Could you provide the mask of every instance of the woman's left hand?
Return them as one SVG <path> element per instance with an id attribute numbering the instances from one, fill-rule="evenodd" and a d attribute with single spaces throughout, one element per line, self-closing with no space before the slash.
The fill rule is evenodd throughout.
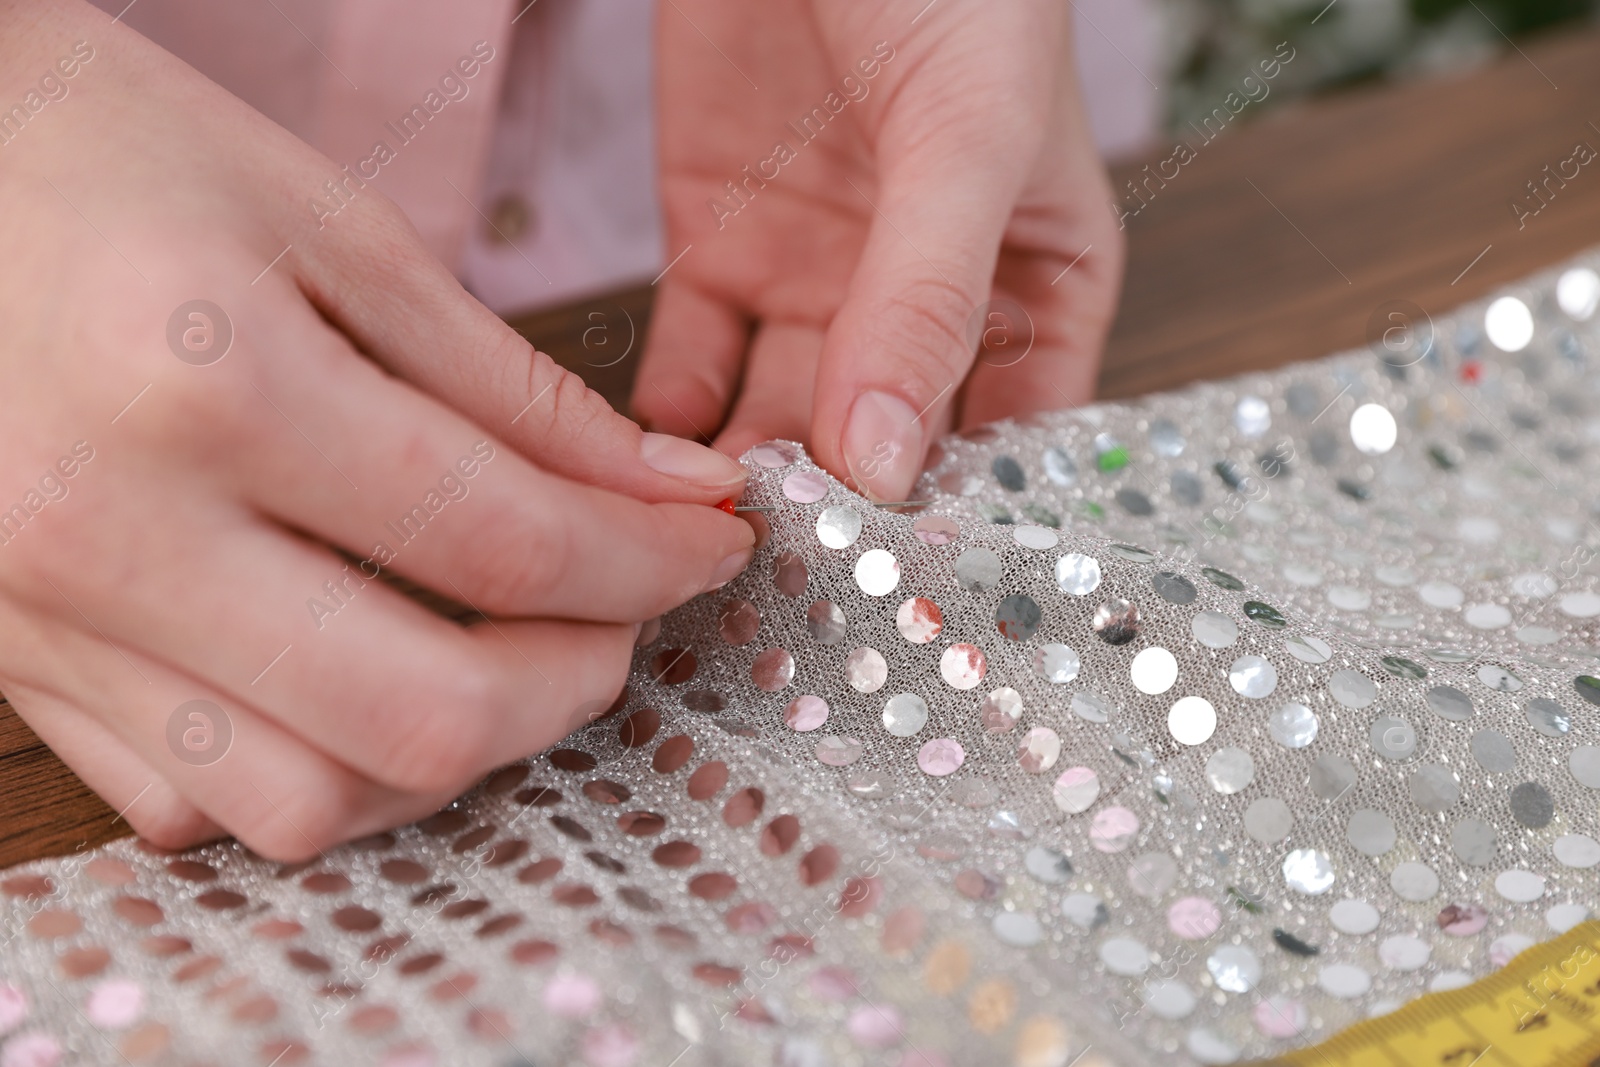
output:
<path id="1" fill-rule="evenodd" d="M 1069 7 L 1054 0 L 911 0 L 866 4 L 844 0 L 666 0 L 658 12 L 660 142 L 669 259 L 634 394 L 634 411 L 655 430 L 711 438 L 731 456 L 772 436 L 805 440 L 821 464 L 877 500 L 904 500 L 935 436 L 948 429 L 1088 399 L 1119 287 L 1123 248 L 1105 173 L 1088 134 L 1072 62 Z"/>

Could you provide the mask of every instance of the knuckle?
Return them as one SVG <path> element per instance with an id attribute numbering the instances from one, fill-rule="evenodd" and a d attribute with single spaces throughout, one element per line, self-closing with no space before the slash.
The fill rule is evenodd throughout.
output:
<path id="1" fill-rule="evenodd" d="M 415 268 L 426 256 L 420 235 L 404 211 L 394 201 L 369 185 L 350 203 L 348 220 L 342 211 L 337 223 L 328 223 L 328 232 L 333 238 L 324 251 L 304 249 L 305 262 L 311 267 L 297 278 L 298 286 L 320 306 L 345 307 L 358 286 L 372 286 L 395 294 L 415 292 Z M 355 265 L 356 271 L 341 269 L 341 265 Z"/>
<path id="2" fill-rule="evenodd" d="M 888 303 L 891 310 L 889 331 L 896 339 L 896 346 L 907 355 L 900 360 L 903 373 L 929 396 L 946 387 L 952 376 L 962 374 L 974 353 L 965 325 L 975 306 L 969 296 L 957 287 L 938 279 L 919 279 L 899 291 Z"/>
<path id="3" fill-rule="evenodd" d="M 421 235 L 407 213 L 392 197 L 380 192 L 369 199 L 377 237 L 389 241 L 395 249 L 415 250 L 421 243 Z"/>
<path id="4" fill-rule="evenodd" d="M 213 450 L 222 442 L 247 438 L 248 428 L 260 425 L 259 407 L 265 404 L 245 375 L 224 369 L 221 373 L 169 374 L 148 397 L 154 410 L 151 415 L 135 421 L 149 441 L 175 449 L 185 450 L 198 449 Z"/>
<path id="5" fill-rule="evenodd" d="M 404 211 L 392 198 L 370 187 L 354 201 L 361 224 L 361 244 L 364 258 L 376 272 L 393 272 L 397 278 L 403 269 L 401 265 L 415 257 L 421 239 L 414 225 Z"/>
<path id="6" fill-rule="evenodd" d="M 546 354 L 532 351 L 529 372 L 530 398 L 547 389 L 546 399 L 538 405 L 543 417 L 533 425 L 541 427 L 540 435 L 547 443 L 559 446 L 576 444 L 586 439 L 597 421 L 612 412 L 609 405 L 596 393 L 591 390 L 580 376 L 560 366 Z"/>

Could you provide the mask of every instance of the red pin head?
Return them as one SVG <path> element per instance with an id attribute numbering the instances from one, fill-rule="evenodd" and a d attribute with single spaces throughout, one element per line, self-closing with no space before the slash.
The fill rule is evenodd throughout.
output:
<path id="1" fill-rule="evenodd" d="M 731 515 L 735 514 L 735 503 L 733 498 L 727 498 L 714 505 L 719 509 Z"/>

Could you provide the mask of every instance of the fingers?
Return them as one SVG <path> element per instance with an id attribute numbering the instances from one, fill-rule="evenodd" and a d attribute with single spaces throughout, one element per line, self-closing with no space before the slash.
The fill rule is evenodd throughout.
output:
<path id="1" fill-rule="evenodd" d="M 737 403 L 716 445 L 730 455 L 739 455 L 753 445 L 776 437 L 804 441 L 809 433 L 808 423 L 823 337 L 822 329 L 807 323 L 765 321 L 753 339 Z"/>
<path id="2" fill-rule="evenodd" d="M 1122 261 L 1122 247 L 1114 229 L 1064 262 L 1060 256 L 1033 257 L 1009 270 L 1003 261 L 996 282 L 996 294 L 1017 293 L 997 300 L 992 313 L 997 325 L 1012 334 L 1004 347 L 980 351 L 963 394 L 960 423 L 967 428 L 1003 418 L 1087 403 L 1094 396 L 1102 348 L 1114 314 Z M 1052 286 L 1049 277 L 1061 279 Z"/>
<path id="3" fill-rule="evenodd" d="M 599 688 L 598 695 L 534 722 L 526 752 L 519 752 L 517 738 L 507 735 L 447 788 L 427 794 L 407 794 L 373 784 L 283 732 L 248 705 L 181 674 L 131 648 L 110 646 L 97 636 L 48 623 L 53 654 L 70 656 L 77 669 L 70 698 L 7 679 L 6 687 L 18 711 L 42 739 L 143 838 L 162 848 L 180 849 L 230 833 L 267 858 L 285 861 L 306 860 L 336 843 L 408 821 L 435 810 L 493 767 L 546 747 L 594 719 L 613 702 L 627 661 L 625 652 L 614 665 L 616 678 Z M 594 643 L 631 648 L 633 629 L 506 623 L 480 626 L 472 638 L 520 652 L 524 646 L 561 656 Z M 189 744 L 189 735 L 202 730 L 204 743 Z"/>
<path id="4" fill-rule="evenodd" d="M 19 716 L 83 782 L 117 813 L 114 822 L 123 822 L 145 840 L 163 849 L 182 849 L 226 835 L 224 830 L 202 813 L 97 720 L 67 700 L 30 686 L 8 682 L 4 688 Z"/>
<path id="5" fill-rule="evenodd" d="M 895 129 L 891 122 L 880 139 L 880 187 L 857 192 L 874 210 L 867 242 L 853 274 L 848 296 L 830 327 L 822 350 L 810 439 L 820 462 L 841 477 L 852 477 L 866 495 L 877 500 L 904 500 L 933 438 L 932 429 L 947 413 L 974 358 L 968 323 L 975 308 L 988 299 L 1001 237 L 1022 181 L 1010 145 L 991 145 L 992 135 L 975 128 L 970 139 L 961 129 Z"/>
<path id="6" fill-rule="evenodd" d="M 67 625 L 91 627 L 130 653 L 136 648 L 248 705 L 335 760 L 384 785 L 409 793 L 446 791 L 467 784 L 475 773 L 545 744 L 570 709 L 616 692 L 627 663 L 633 627 L 549 623 L 563 634 L 543 650 L 474 635 L 416 605 L 382 583 L 364 579 L 324 548 L 290 536 L 253 516 L 212 513 L 205 504 L 149 492 L 144 505 L 171 525 L 118 524 L 118 551 L 141 562 L 113 581 L 92 572 L 58 574 L 33 592 L 36 608 Z M 83 543 L 84 558 L 110 557 L 112 547 Z"/>
<path id="7" fill-rule="evenodd" d="M 549 654 L 482 640 L 425 611 L 316 543 L 288 533 L 258 513 L 314 504 L 316 511 L 292 512 L 296 529 L 357 544 L 371 535 L 340 523 L 392 514 L 417 502 L 473 441 L 465 421 L 425 402 L 347 353 L 335 359 L 310 334 L 283 338 L 276 362 L 248 349 L 153 392 L 122 426 L 139 446 L 104 450 L 89 520 L 68 509 L 48 516 L 49 536 L 14 545 L 5 585 L 48 615 L 102 632 L 240 700 L 329 758 L 382 785 L 414 795 L 461 787 L 479 771 L 546 743 L 569 710 L 615 691 L 626 663 L 632 626 L 573 627 L 591 637 L 580 649 L 556 640 Z M 695 504 L 650 505 L 545 475 L 507 450 L 480 470 L 472 496 L 449 502 L 408 544 L 391 546 L 447 594 L 488 607 L 494 589 L 510 588 L 519 610 L 650 618 L 667 602 L 715 582 L 715 552 L 688 575 L 685 564 L 726 538 L 737 567 L 749 559 L 750 526 Z M 654 539 L 675 547 L 676 557 L 641 554 L 640 544 Z M 284 497 L 249 498 L 269 484 Z M 488 489 L 502 470 L 508 474 L 498 496 Z"/>
<path id="8" fill-rule="evenodd" d="M 218 826 L 269 858 L 289 861 L 307 859 L 340 841 L 413 819 L 438 807 L 452 792 L 413 796 L 377 785 L 330 759 L 263 716 L 252 706 L 125 644 L 112 645 L 97 633 L 45 622 L 52 653 L 70 660 L 75 670 L 54 707 L 30 709 L 31 718 L 53 718 L 90 775 L 102 780 L 112 800 L 134 791 L 121 805 L 130 824 L 166 847 L 182 847 Z"/>
<path id="9" fill-rule="evenodd" d="M 244 492 L 253 504 L 297 528 L 339 545 L 367 562 L 362 578 L 390 567 L 446 595 L 491 614 L 633 622 L 658 615 L 741 571 L 753 545 L 748 524 L 700 504 L 651 504 L 556 477 L 483 435 L 464 418 L 352 355 L 333 331 L 310 322 L 278 339 L 278 351 L 309 354 L 282 357 L 282 371 L 273 374 L 245 359 L 236 368 L 259 393 L 262 422 L 279 444 L 246 451 Z M 255 385 L 255 377 L 269 377 L 265 388 Z"/>
<path id="10" fill-rule="evenodd" d="M 299 283 L 320 310 L 373 359 L 401 378 L 438 397 L 545 468 L 575 479 L 650 501 L 672 500 L 712 503 L 740 492 L 745 476 L 739 465 L 707 448 L 666 435 L 648 434 L 619 414 L 578 378 L 532 347 L 500 319 L 467 294 L 443 266 L 426 253 L 407 219 L 392 205 L 375 195 L 356 199 L 314 246 L 296 261 Z"/>
<path id="11" fill-rule="evenodd" d="M 749 331 L 748 324 L 729 303 L 717 299 L 684 282 L 669 280 L 664 283 L 653 308 L 645 351 L 636 377 L 631 403 L 635 415 L 653 430 L 690 438 L 714 437 L 722 427 L 732 398 L 738 389 Z M 739 456 L 743 450 L 726 449 L 728 455 Z"/>

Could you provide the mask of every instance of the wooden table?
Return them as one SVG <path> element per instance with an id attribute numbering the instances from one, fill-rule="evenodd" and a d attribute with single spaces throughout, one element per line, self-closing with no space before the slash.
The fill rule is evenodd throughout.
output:
<path id="1" fill-rule="evenodd" d="M 1526 43 L 1489 67 L 1441 80 L 1368 89 L 1269 112 L 1260 122 L 1231 127 L 1207 145 L 1128 222 L 1130 257 L 1125 293 L 1100 380 L 1102 396 L 1125 397 L 1198 379 L 1270 367 L 1365 343 L 1369 319 L 1380 304 L 1403 298 L 1435 314 L 1600 241 L 1600 161 L 1584 168 L 1535 216 L 1518 220 L 1510 206 L 1543 171 L 1568 159 L 1580 140 L 1600 150 L 1600 34 L 1584 31 Z M 81 785 L 10 711 L 0 705 L 0 866 L 98 843 L 126 833 L 128 827 Z M 645 288 L 518 320 L 513 325 L 620 405 L 624 402 L 638 352 L 609 367 L 615 350 L 584 344 L 586 330 L 603 323 L 610 338 L 623 337 L 628 318 L 643 333 L 651 292 Z M 1141 163 L 1116 168 L 1116 186 L 1143 174 Z M 1169 157 L 1173 147 L 1164 145 L 1149 162 Z"/>

